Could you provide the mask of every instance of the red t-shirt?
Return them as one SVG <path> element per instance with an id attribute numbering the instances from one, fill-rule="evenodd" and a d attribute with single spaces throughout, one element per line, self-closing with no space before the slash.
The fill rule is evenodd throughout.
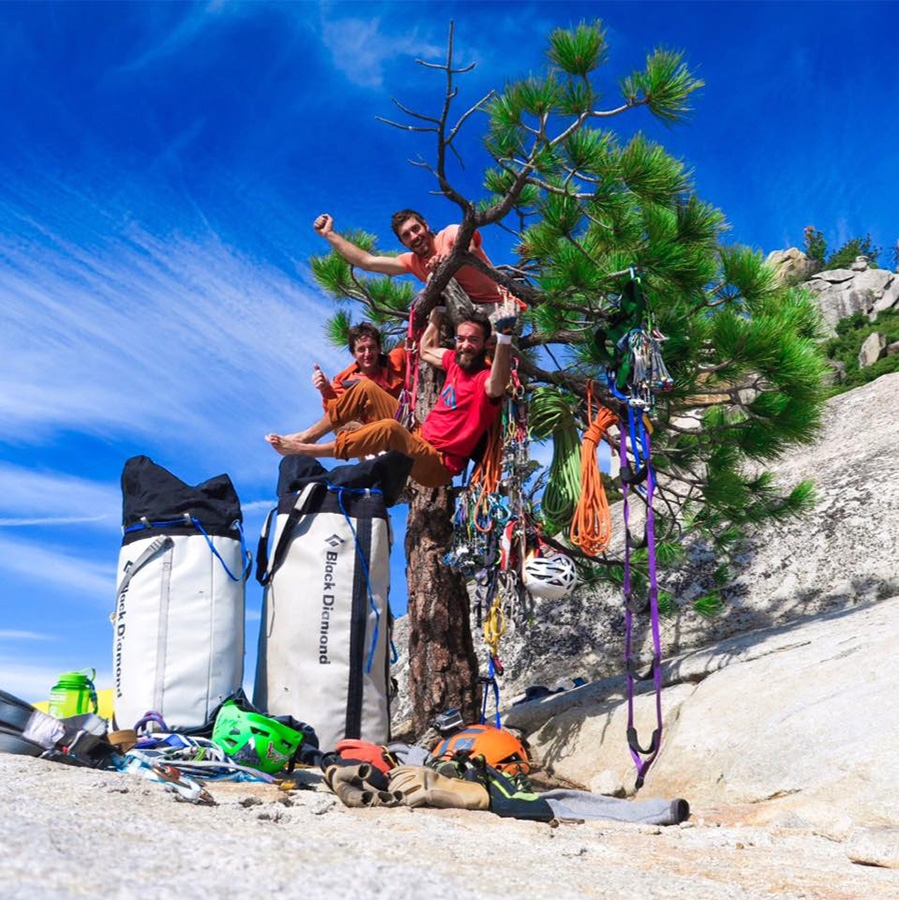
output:
<path id="1" fill-rule="evenodd" d="M 471 455 L 501 409 L 501 398 L 491 399 L 485 391 L 485 383 L 491 372 L 486 368 L 471 374 L 462 370 L 456 361 L 454 351 L 446 350 L 441 361 L 446 373 L 446 379 L 436 404 L 424 420 L 421 431 L 422 437 L 443 454 L 444 464 L 453 475 L 461 473 Z"/>
<path id="2" fill-rule="evenodd" d="M 430 272 L 426 267 L 426 262 L 435 254 L 449 254 L 454 247 L 460 225 L 449 225 L 434 236 L 434 253 L 425 258 L 411 252 L 403 253 L 396 258 L 408 272 L 414 275 L 423 282 L 427 282 Z M 474 303 L 496 303 L 502 300 L 498 285 L 486 275 L 471 266 L 463 266 L 455 273 L 454 278 Z M 471 242 L 474 246 L 473 254 L 488 265 L 493 265 L 482 249 L 482 239 L 480 233 L 476 231 Z"/>

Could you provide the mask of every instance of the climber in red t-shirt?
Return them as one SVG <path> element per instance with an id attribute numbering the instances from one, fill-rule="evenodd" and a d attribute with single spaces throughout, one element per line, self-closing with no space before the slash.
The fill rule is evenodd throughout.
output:
<path id="1" fill-rule="evenodd" d="M 503 320 L 503 333 L 498 334 L 492 362 L 488 368 L 486 361 L 491 325 L 484 315 L 477 312 L 459 321 L 455 330 L 455 351 L 439 348 L 439 328 L 444 309 L 437 306 L 431 313 L 420 344 L 421 359 L 446 372 L 445 382 L 435 405 L 420 427 L 407 431 L 395 418 L 398 401 L 370 380 L 362 380 L 337 399 L 330 402 L 324 418 L 304 431 L 289 435 L 268 434 L 265 439 L 281 454 L 340 459 L 360 458 L 387 450 L 396 450 L 414 458 L 410 478 L 427 487 L 446 485 L 460 472 L 498 413 L 511 370 L 511 335 L 515 320 Z M 364 425 L 354 430 L 340 430 L 344 423 L 364 420 Z M 337 432 L 335 440 L 325 443 L 315 443 L 331 431 Z"/>

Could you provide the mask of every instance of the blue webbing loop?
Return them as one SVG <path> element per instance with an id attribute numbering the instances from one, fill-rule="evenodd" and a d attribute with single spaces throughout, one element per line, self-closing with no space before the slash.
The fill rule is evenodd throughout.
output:
<path id="1" fill-rule="evenodd" d="M 218 558 L 229 577 L 235 581 L 243 581 L 248 575 L 251 565 L 252 559 L 246 547 L 243 529 L 239 520 L 235 520 L 231 527 L 238 531 L 241 550 L 241 557 L 244 562 L 243 567 L 239 576 L 234 575 L 214 545 L 213 541 L 206 532 L 199 520 L 195 517 L 191 515 L 190 520 L 205 538 L 213 555 Z"/>
<path id="2" fill-rule="evenodd" d="M 494 705 L 495 709 L 494 718 L 496 728 L 502 728 L 499 707 L 499 688 L 495 676 L 495 669 L 493 657 L 489 655 L 488 660 L 488 674 L 487 678 L 482 680 L 488 685 L 492 685 L 494 697 Z M 481 724 L 486 724 L 487 717 L 488 691 L 484 689 L 481 716 Z"/>
<path id="3" fill-rule="evenodd" d="M 235 520 L 230 527 L 238 531 L 243 567 L 239 576 L 234 575 L 214 545 L 212 540 L 198 519 L 192 515 L 186 513 L 182 518 L 156 522 L 138 523 L 122 530 L 124 534 L 151 528 L 161 529 L 182 526 L 189 522 L 203 535 L 212 553 L 221 563 L 229 578 L 235 581 L 243 581 L 248 575 L 252 562 L 252 557 L 246 546 L 244 532 L 240 520 Z"/>
<path id="4" fill-rule="evenodd" d="M 353 535 L 356 552 L 362 564 L 370 606 L 375 615 L 375 625 L 370 649 L 366 666 L 366 674 L 370 674 L 372 668 L 374 654 L 378 643 L 381 613 L 374 601 L 373 592 L 371 584 L 369 567 L 358 541 L 356 531 L 348 514 L 345 509 L 343 502 L 343 492 L 363 495 L 384 493 L 376 489 L 357 489 L 335 486 L 329 482 L 325 482 L 327 488 L 337 494 L 338 504 Z"/>
<path id="5" fill-rule="evenodd" d="M 646 463 L 646 458 L 644 453 L 645 445 L 644 441 L 638 441 L 637 437 L 636 414 L 633 406 L 628 404 L 628 429 L 631 442 L 631 448 L 634 455 L 635 470 L 639 471 Z M 643 429 L 642 414 L 639 419 L 641 431 Z"/>
<path id="6" fill-rule="evenodd" d="M 186 523 L 184 517 L 177 519 L 158 522 L 149 522 L 145 523 L 141 522 L 124 529 L 123 532 L 125 534 L 150 528 L 162 528 L 178 526 L 182 526 Z"/>
<path id="7" fill-rule="evenodd" d="M 611 369 L 605 368 L 607 386 L 610 392 L 617 399 L 624 402 L 628 402 L 629 398 L 618 389 Z"/>

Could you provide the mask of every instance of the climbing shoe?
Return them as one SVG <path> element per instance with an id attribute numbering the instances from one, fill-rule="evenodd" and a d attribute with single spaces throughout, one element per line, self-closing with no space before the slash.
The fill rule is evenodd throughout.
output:
<path id="1" fill-rule="evenodd" d="M 490 801 L 490 810 L 499 816 L 548 822 L 555 818 L 552 809 L 545 799 L 533 791 L 529 781 L 523 774 L 519 773 L 515 776 L 505 775 L 486 763 L 482 755 L 469 758 L 465 775 L 466 779 L 478 781 L 488 790 Z"/>

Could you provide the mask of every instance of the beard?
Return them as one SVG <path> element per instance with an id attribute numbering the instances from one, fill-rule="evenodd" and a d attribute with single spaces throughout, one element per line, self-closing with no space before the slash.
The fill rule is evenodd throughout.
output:
<path id="1" fill-rule="evenodd" d="M 485 367 L 486 353 L 486 348 L 476 353 L 462 353 L 458 348 L 455 352 L 455 361 L 464 372 L 469 373 L 479 371 Z"/>

